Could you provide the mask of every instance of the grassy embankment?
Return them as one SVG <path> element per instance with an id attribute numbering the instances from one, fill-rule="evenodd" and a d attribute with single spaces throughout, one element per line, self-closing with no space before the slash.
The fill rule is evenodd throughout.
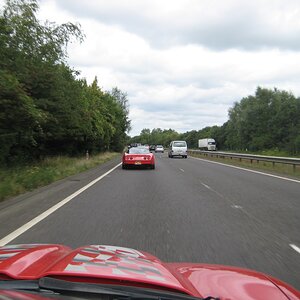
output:
<path id="1" fill-rule="evenodd" d="M 11 168 L 0 168 L 0 201 L 5 199 L 34 189 L 38 187 L 46 185 L 61 179 L 87 170 L 104 163 L 120 155 L 119 153 L 113 153 L 107 152 L 95 156 L 91 156 L 89 160 L 85 158 L 61 157 L 48 158 L 41 162 L 29 165 L 24 165 Z"/>
<path id="2" fill-rule="evenodd" d="M 271 173 L 277 175 L 292 177 L 296 178 L 300 178 L 300 166 L 298 166 L 294 169 L 292 165 L 277 163 L 274 164 L 270 162 L 264 162 L 260 161 L 260 162 L 254 160 L 252 161 L 244 159 L 240 162 L 239 159 L 231 159 L 226 157 L 224 158 L 220 158 L 208 156 L 204 156 L 203 154 L 193 154 L 193 156 L 209 160 L 217 161 L 221 163 L 228 164 L 236 166 L 243 167 L 259 171 L 263 171 Z M 291 157 L 287 153 L 283 152 L 275 151 L 263 151 L 265 152 L 255 153 L 243 152 L 241 153 L 260 155 L 270 156 L 285 157 Z"/>

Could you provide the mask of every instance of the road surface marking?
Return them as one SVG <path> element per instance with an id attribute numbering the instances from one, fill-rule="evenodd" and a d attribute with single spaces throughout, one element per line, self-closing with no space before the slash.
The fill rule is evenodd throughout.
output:
<path id="1" fill-rule="evenodd" d="M 0 240 L 0 246 L 3 246 L 7 244 L 22 234 L 41 221 L 47 217 L 77 196 L 105 177 L 121 165 L 121 163 L 120 163 L 99 177 L 92 181 L 88 184 L 80 189 L 61 201 L 30 221 L 17 229 L 5 237 Z"/>
<path id="2" fill-rule="evenodd" d="M 251 219 L 255 220 L 260 226 L 266 226 L 266 224 L 255 216 L 247 211 L 246 209 L 239 205 L 234 204 L 234 200 L 232 200 L 226 197 L 220 193 L 216 190 L 207 185 L 201 181 L 200 180 L 201 185 L 202 185 L 213 192 L 217 195 L 222 199 L 223 199 L 230 204 L 231 207 L 235 209 L 238 209 L 247 216 Z M 288 238 L 284 235 L 281 234 L 274 230 L 274 228 L 270 226 L 267 227 L 273 232 L 280 235 L 285 241 L 290 242 Z M 289 244 L 290 246 L 291 247 L 300 254 L 300 248 L 293 244 Z M 216 163 L 226 166 L 228 166 L 228 165 L 220 163 Z M 200 160 L 206 161 L 207 160 L 199 159 Z M 244 170 L 248 171 L 247 169 Z M 237 168 L 240 169 L 242 168 Z M 268 175 L 270 174 L 265 174 Z"/>
<path id="3" fill-rule="evenodd" d="M 300 254 L 300 248 L 293 244 L 290 244 L 290 248 L 291 247 Z"/>
<path id="4" fill-rule="evenodd" d="M 183 169 L 179 168 L 180 171 L 185 172 Z"/>
<path id="5" fill-rule="evenodd" d="M 238 209 L 242 209 L 242 207 L 238 205 L 231 205 L 232 208 Z"/>
<path id="6" fill-rule="evenodd" d="M 283 177 L 266 173 L 249 169 L 244 168 L 231 165 L 218 162 L 206 160 L 205 159 L 197 158 L 190 156 L 190 157 L 194 159 L 199 160 L 206 162 L 220 165 L 233 168 L 250 172 L 254 173 L 271 177 L 293 182 L 300 183 L 300 180 L 292 179 L 285 177 Z"/>
<path id="7" fill-rule="evenodd" d="M 212 190 L 211 187 L 201 182 L 202 185 L 206 188 L 210 190 Z"/>

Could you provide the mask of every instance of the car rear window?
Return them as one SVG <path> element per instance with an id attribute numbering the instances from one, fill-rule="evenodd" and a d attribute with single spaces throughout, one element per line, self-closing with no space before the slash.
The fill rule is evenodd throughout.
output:
<path id="1" fill-rule="evenodd" d="M 178 147 L 186 147 L 186 142 L 175 142 L 174 141 L 173 146 Z"/>
<path id="2" fill-rule="evenodd" d="M 142 148 L 134 147 L 129 149 L 129 154 L 145 154 L 150 153 L 149 149 L 145 148 Z"/>

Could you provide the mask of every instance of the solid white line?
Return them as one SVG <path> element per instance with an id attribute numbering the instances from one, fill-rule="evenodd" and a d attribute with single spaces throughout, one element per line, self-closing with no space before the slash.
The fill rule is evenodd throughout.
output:
<path id="1" fill-rule="evenodd" d="M 55 205 L 50 208 L 41 214 L 22 226 L 0 240 L 0 246 L 4 246 L 5 245 L 19 236 L 44 219 L 57 210 L 77 196 L 105 177 L 122 164 L 120 163 L 99 177 L 92 181 L 88 184 L 75 192 Z"/>
<path id="2" fill-rule="evenodd" d="M 293 244 L 289 244 L 290 246 L 291 247 L 300 254 L 300 248 Z"/>
<path id="3" fill-rule="evenodd" d="M 285 177 L 283 177 L 266 173 L 249 169 L 244 168 L 231 165 L 218 162 L 206 160 L 205 159 L 197 158 L 190 156 L 190 157 L 194 159 L 199 160 L 206 162 L 220 165 L 233 168 L 250 172 L 258 174 L 263 175 L 280 179 L 293 182 L 300 183 L 300 180 L 292 179 Z"/>

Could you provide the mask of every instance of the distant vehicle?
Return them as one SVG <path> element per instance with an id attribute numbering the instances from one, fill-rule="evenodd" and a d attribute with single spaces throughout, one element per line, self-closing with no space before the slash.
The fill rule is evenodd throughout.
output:
<path id="1" fill-rule="evenodd" d="M 150 150 L 150 146 L 147 144 L 142 145 L 146 148 Z"/>
<path id="2" fill-rule="evenodd" d="M 127 148 L 137 147 L 137 143 L 132 143 L 128 146 L 131 146 Z"/>
<path id="3" fill-rule="evenodd" d="M 135 167 L 144 166 L 148 166 L 152 169 L 155 169 L 155 158 L 154 154 L 149 151 L 149 149 L 143 146 L 139 146 L 137 147 L 133 147 L 123 154 L 122 161 L 122 169 L 126 169 L 130 166 L 137 166 Z"/>
<path id="4" fill-rule="evenodd" d="M 151 151 L 155 151 L 156 146 L 152 144 L 151 146 L 150 144 L 149 150 Z"/>
<path id="5" fill-rule="evenodd" d="M 214 139 L 210 138 L 204 138 L 206 139 L 202 139 L 198 140 L 198 146 L 200 150 L 216 151 L 216 143 Z"/>
<path id="6" fill-rule="evenodd" d="M 172 141 L 170 144 L 169 150 L 168 154 L 169 158 L 173 158 L 175 156 L 180 156 L 183 158 L 187 158 L 187 145 L 186 141 Z"/>
<path id="7" fill-rule="evenodd" d="M 140 143 L 131 143 L 128 148 L 137 147 L 139 147 L 143 145 Z"/>
<path id="8" fill-rule="evenodd" d="M 164 147 L 161 145 L 157 145 L 155 148 L 155 153 L 159 153 L 158 152 L 164 153 Z"/>

